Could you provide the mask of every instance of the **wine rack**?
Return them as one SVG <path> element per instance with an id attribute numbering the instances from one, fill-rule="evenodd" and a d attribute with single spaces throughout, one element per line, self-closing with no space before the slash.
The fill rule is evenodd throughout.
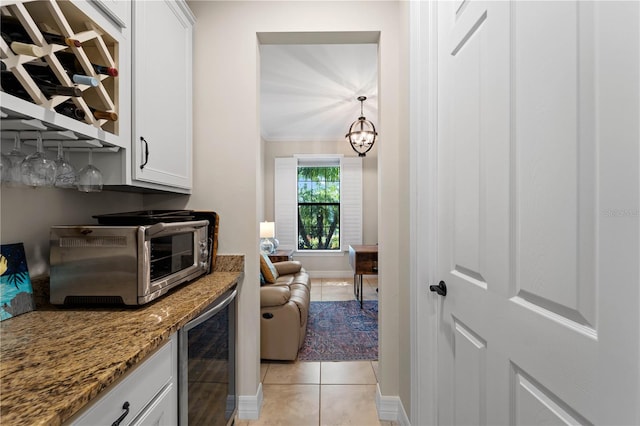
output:
<path id="1" fill-rule="evenodd" d="M 97 119 L 92 111 L 98 110 L 118 113 L 119 76 L 96 73 L 93 63 L 118 69 L 119 41 L 104 30 L 70 0 L 36 0 L 12 3 L 3 1 L 1 8 L 2 15 L 7 15 L 18 20 L 36 48 L 36 55 L 16 54 L 4 38 L 0 39 L 0 58 L 3 63 L 3 77 L 9 71 L 22 86 L 21 93 L 29 95 L 18 98 L 2 85 L 2 125 L 3 133 L 7 130 L 29 130 L 28 123 L 25 128 L 20 122 L 28 122 L 35 116 L 48 130 L 61 131 L 71 128 L 81 135 L 81 139 L 91 140 L 99 138 L 104 142 L 110 140 L 109 134 L 117 136 L 120 131 L 119 120 Z M 35 65 L 48 68 L 56 78 L 55 85 L 80 88 L 81 96 L 53 95 L 46 96 L 38 82 L 38 78 L 29 71 Z M 75 84 L 71 79 L 68 69 L 61 59 L 64 55 L 68 58 L 71 53 L 77 67 L 81 67 L 81 73 L 98 81 L 96 85 Z M 54 34 L 78 41 L 81 46 L 49 43 L 44 36 Z M 79 112 L 74 119 L 56 112 L 56 108 L 64 104 Z M 104 146 L 112 146 L 108 141 Z M 95 143 L 87 143 L 91 148 Z"/>

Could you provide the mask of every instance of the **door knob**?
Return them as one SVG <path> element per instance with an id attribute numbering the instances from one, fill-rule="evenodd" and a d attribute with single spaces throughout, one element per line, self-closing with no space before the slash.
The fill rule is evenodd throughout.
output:
<path id="1" fill-rule="evenodd" d="M 430 291 L 435 292 L 440 295 L 445 297 L 447 293 L 447 289 L 446 284 L 444 281 L 440 281 L 438 285 L 432 285 L 429 287 Z"/>

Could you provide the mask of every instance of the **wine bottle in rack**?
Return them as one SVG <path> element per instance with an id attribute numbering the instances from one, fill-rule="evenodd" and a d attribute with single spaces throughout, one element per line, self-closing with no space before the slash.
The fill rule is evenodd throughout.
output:
<path id="1" fill-rule="evenodd" d="M 20 40 L 15 40 L 27 43 L 33 42 L 19 20 L 12 16 L 6 15 L 2 15 L 1 20 L 3 31 L 14 37 L 20 38 Z M 81 42 L 71 37 L 67 37 L 49 32 L 41 31 L 41 33 L 46 42 L 50 44 L 54 44 L 79 47 L 81 46 Z"/>
<path id="2" fill-rule="evenodd" d="M 76 73 L 84 73 L 84 70 L 75 54 L 67 52 L 57 52 L 56 55 L 65 68 L 69 69 L 73 69 Z M 93 68 L 96 73 L 101 74 L 108 75 L 114 77 L 118 77 L 118 72 L 117 68 L 94 64 L 92 62 L 91 64 Z"/>
<path id="3" fill-rule="evenodd" d="M 25 68 L 32 76 L 34 75 L 49 81 L 55 81 L 51 79 L 57 79 L 53 71 L 46 62 L 31 62 L 23 64 Z M 63 68 L 70 78 L 75 84 L 82 84 L 94 87 L 97 87 L 99 83 L 98 79 L 93 77 L 81 74 L 77 74 L 66 68 L 63 63 Z"/>
<path id="4" fill-rule="evenodd" d="M 70 100 L 68 100 L 58 105 L 54 108 L 56 112 L 64 115 L 74 119 L 84 121 L 86 116 L 85 111 L 79 108 Z"/>
<path id="5" fill-rule="evenodd" d="M 33 80 L 46 97 L 50 98 L 54 96 L 82 97 L 82 92 L 77 86 L 70 87 L 57 84 L 51 82 L 32 75 Z M 2 86 L 2 90 L 12 95 L 25 100 L 33 101 L 29 94 L 11 71 L 3 70 L 0 85 Z"/>
<path id="6" fill-rule="evenodd" d="M 34 75 L 31 76 L 31 77 L 45 95 L 50 98 L 57 95 L 67 96 L 74 97 L 82 97 L 82 90 L 75 86 L 70 87 L 54 83 Z"/>
<path id="7" fill-rule="evenodd" d="M 80 120 L 85 120 L 86 114 L 84 110 L 77 107 L 73 101 L 69 100 L 62 103 L 55 107 L 55 109 L 57 112 L 75 119 Z M 110 121 L 118 121 L 118 114 L 114 112 L 104 111 L 89 107 L 92 114 L 96 119 L 102 119 Z"/>
<path id="8" fill-rule="evenodd" d="M 23 55 L 37 57 L 43 57 L 44 53 L 43 49 L 36 45 L 15 40 L 11 35 L 4 32 L 1 32 L 2 37 L 9 46 L 12 51 L 17 55 Z"/>
<path id="9" fill-rule="evenodd" d="M 114 112 L 104 111 L 100 110 L 90 107 L 90 109 L 92 112 L 94 117 L 98 119 L 102 119 L 110 121 L 117 121 L 118 119 L 118 114 Z"/>
<path id="10" fill-rule="evenodd" d="M 33 102 L 32 98 L 12 72 L 5 69 L 7 67 L 4 66 L 1 73 L 0 85 L 3 91 L 18 98 Z"/>
<path id="11" fill-rule="evenodd" d="M 33 72 L 30 76 L 43 93 L 49 98 L 58 95 L 65 96 L 78 97 L 82 97 L 82 90 L 75 86 L 70 87 L 59 84 L 56 80 L 58 79 L 45 78 L 43 73 L 39 75 Z M 12 82 L 9 84 L 16 84 L 21 86 L 19 82 L 12 73 L 7 71 L 6 78 L 3 72 L 3 79 L 6 79 Z M 22 92 L 27 93 L 24 89 L 21 91 L 14 89 L 22 95 Z M 4 72 L 6 68 L 6 65 L 2 62 Z M 27 64 L 26 69 L 31 68 Z"/>
<path id="12" fill-rule="evenodd" d="M 81 47 L 81 42 L 75 39 L 69 37 L 65 37 L 61 35 L 45 32 L 41 32 L 45 40 L 50 44 L 54 44 L 65 45 L 70 46 Z"/>

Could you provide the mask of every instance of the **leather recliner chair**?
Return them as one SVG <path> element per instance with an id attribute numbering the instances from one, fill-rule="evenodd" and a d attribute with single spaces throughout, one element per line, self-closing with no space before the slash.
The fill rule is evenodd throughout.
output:
<path id="1" fill-rule="evenodd" d="M 308 274 L 297 260 L 272 263 L 278 275 L 275 279 L 275 283 L 262 285 L 260 290 L 261 308 L 261 358 L 271 360 L 295 360 L 305 338 L 310 301 L 311 282 Z"/>

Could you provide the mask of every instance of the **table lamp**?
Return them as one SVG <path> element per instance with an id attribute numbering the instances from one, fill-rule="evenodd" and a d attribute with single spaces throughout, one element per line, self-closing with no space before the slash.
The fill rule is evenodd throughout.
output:
<path id="1" fill-rule="evenodd" d="M 260 250 L 265 253 L 270 254 L 274 252 L 276 247 L 273 240 L 275 235 L 275 222 L 260 222 Z"/>

